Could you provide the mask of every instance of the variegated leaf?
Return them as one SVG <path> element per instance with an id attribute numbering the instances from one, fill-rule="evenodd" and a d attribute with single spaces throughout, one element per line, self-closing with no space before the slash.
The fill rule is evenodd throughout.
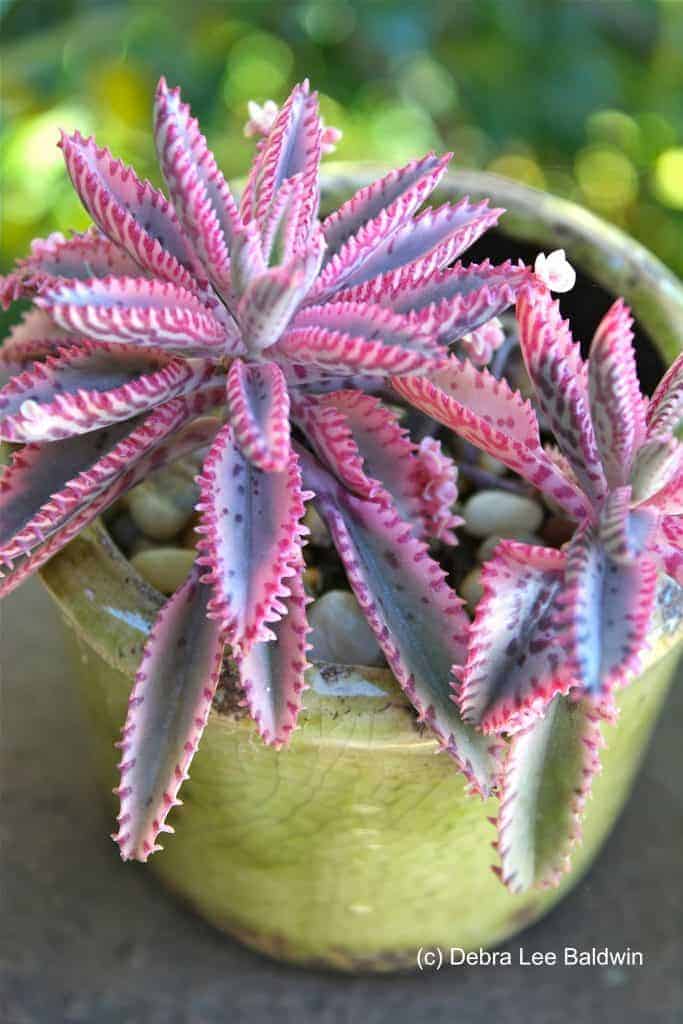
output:
<path id="1" fill-rule="evenodd" d="M 580 520 L 590 513 L 589 503 L 573 482 L 564 476 L 541 446 L 537 419 L 530 405 L 503 380 L 497 380 L 486 370 L 478 370 L 468 361 L 460 361 L 452 357 L 444 368 L 431 372 L 428 378 L 413 376 L 392 378 L 392 388 L 410 403 L 504 463 L 562 506 L 570 516 Z"/>
<path id="2" fill-rule="evenodd" d="M 642 556 L 630 564 L 621 564 L 611 559 L 591 528 L 584 525 L 575 535 L 568 547 L 563 619 L 568 629 L 568 655 L 575 680 L 593 698 L 599 701 L 610 695 L 614 687 L 626 683 L 639 668 L 641 656 L 645 648 L 656 588 L 656 567 L 650 558 Z"/>
<path id="3" fill-rule="evenodd" d="M 306 238 L 317 215 L 319 198 L 318 171 L 321 153 L 321 131 L 317 94 L 310 92 L 308 80 L 293 89 L 278 115 L 254 162 L 242 197 L 241 212 L 245 221 L 255 219 L 262 225 L 282 183 L 295 175 L 302 175 L 306 200 L 299 209 L 298 216 L 297 233 Z"/>
<path id="4" fill-rule="evenodd" d="M 62 135 L 60 144 L 72 182 L 84 205 L 104 234 L 125 249 L 140 266 L 156 277 L 165 279 L 188 289 L 193 289 L 193 276 L 199 268 L 196 258 L 171 206 L 162 194 L 148 182 L 139 180 L 132 169 L 113 157 L 106 148 L 99 148 L 92 138 L 85 139 L 77 132 L 72 136 Z"/>
<path id="5" fill-rule="evenodd" d="M 645 503 L 667 508 L 670 494 L 678 491 L 683 470 L 683 443 L 665 429 L 662 434 L 649 434 L 647 439 L 637 452 L 631 471 L 630 480 L 633 503 L 639 505 Z M 671 512 L 677 510 L 670 507 Z"/>
<path id="6" fill-rule="evenodd" d="M 400 227 L 411 222 L 412 217 L 440 181 L 452 154 L 438 158 L 433 153 L 392 172 L 384 178 L 361 190 L 322 224 L 327 244 L 326 262 L 322 272 L 311 294 L 311 298 L 320 299 L 346 286 L 361 267 L 378 252 Z"/>
<path id="7" fill-rule="evenodd" d="M 357 599 L 395 675 L 424 722 L 432 728 L 442 748 L 451 755 L 474 789 L 487 796 L 493 787 L 491 742 L 462 722 L 453 699 L 452 667 L 464 659 L 468 620 L 455 593 L 447 586 L 443 569 L 430 557 L 425 544 L 415 537 L 409 525 L 393 510 L 355 497 L 342 489 L 306 452 L 301 455 L 305 484 L 315 492 L 316 507 L 327 523 Z"/>
<path id="8" fill-rule="evenodd" d="M 55 450 L 53 445 L 29 445 L 16 454 L 12 466 L 4 473 L 0 490 L 0 560 L 9 566 L 0 582 L 0 598 L 9 593 L 34 572 L 123 494 L 161 466 L 207 444 L 216 432 L 217 422 L 213 417 L 191 418 L 201 407 L 181 399 L 175 399 L 151 413 L 138 425 L 126 423 L 58 443 L 65 455 L 58 475 L 50 474 Z M 39 470 L 40 487 L 36 489 L 34 477 L 38 474 Z M 120 431 L 125 428 L 129 433 L 121 438 Z"/>
<path id="9" fill-rule="evenodd" d="M 56 325 L 47 311 L 33 307 L 19 321 L 10 328 L 10 332 L 0 348 L 0 362 L 14 370 L 18 367 L 22 369 L 45 356 L 57 354 L 58 349 L 81 343 L 79 336 L 68 332 Z"/>
<path id="10" fill-rule="evenodd" d="M 428 355 L 443 355 L 443 350 L 432 340 L 428 334 L 409 322 L 408 318 L 394 313 L 389 309 L 373 303 L 330 302 L 320 305 L 308 306 L 296 314 L 291 325 L 292 330 L 320 327 L 332 331 L 341 332 L 372 341 L 378 340 L 390 345 L 395 345 Z"/>
<path id="11" fill-rule="evenodd" d="M 674 362 L 662 379 L 653 394 L 647 410 L 647 422 L 648 438 L 671 434 L 679 428 L 683 419 L 683 352 Z"/>
<path id="12" fill-rule="evenodd" d="M 494 869 L 511 893 L 521 893 L 533 887 L 544 888 L 555 886 L 568 869 L 571 850 L 580 841 L 582 816 L 594 776 L 600 771 L 599 751 L 604 744 L 598 712 L 587 701 L 579 702 L 557 695 L 544 715 L 513 737 L 502 772 L 500 808 L 497 825 L 500 836 L 496 844 L 502 864 Z"/>
<path id="13" fill-rule="evenodd" d="M 239 352 L 238 338 L 228 338 L 224 327 L 197 297 L 184 289 L 160 280 L 113 278 L 66 282 L 43 293 L 36 301 L 40 307 L 49 311 L 58 325 L 98 341 L 125 343 L 189 355 L 221 354 L 228 351 Z"/>
<path id="14" fill-rule="evenodd" d="M 375 498 L 380 487 L 377 481 L 365 475 L 363 460 L 353 436 L 351 425 L 344 411 L 337 408 L 335 402 L 317 398 L 297 399 L 293 405 L 294 420 L 301 428 L 308 442 L 324 465 L 350 490 L 360 496 L 369 499 Z"/>
<path id="15" fill-rule="evenodd" d="M 562 321 L 559 305 L 544 287 L 524 286 L 520 292 L 517 302 L 517 314 L 520 331 L 520 343 L 525 363 L 542 411 L 547 418 L 560 448 L 572 467 L 586 495 L 596 504 L 606 495 L 607 486 L 590 414 L 586 366 L 582 360 L 578 344 L 573 341 L 568 321 Z"/>
<path id="16" fill-rule="evenodd" d="M 287 582 L 300 563 L 302 538 L 306 531 L 301 522 L 306 494 L 302 491 L 298 461 L 293 450 L 285 471 L 264 473 L 248 461 L 236 444 L 232 426 L 227 423 L 217 436 L 198 479 L 200 490 L 199 561 L 206 569 L 203 581 L 212 585 L 213 594 L 208 613 L 220 623 L 236 653 L 244 657 L 254 643 L 272 639 L 274 635 L 270 625 L 280 619 L 285 609 L 283 601 L 290 593 Z"/>
<path id="17" fill-rule="evenodd" d="M 432 270 L 440 270 L 456 259 L 487 230 L 496 224 L 502 210 L 488 208 L 488 200 L 471 205 L 467 197 L 454 204 L 446 204 L 436 209 L 427 209 L 415 219 L 405 222 L 379 244 L 348 273 L 343 274 L 343 284 L 346 289 L 402 267 L 412 267 L 414 273 L 426 273 Z"/>
<path id="18" fill-rule="evenodd" d="M 417 373 L 421 374 L 434 372 L 445 363 L 445 356 L 422 352 L 413 348 L 410 342 L 403 345 L 398 337 L 395 343 L 388 343 L 378 338 L 373 340 L 362 335 L 313 326 L 307 327 L 292 327 L 281 338 L 273 351 L 294 363 L 311 363 L 337 374 L 362 374 L 385 377 L 396 374 Z"/>
<path id="19" fill-rule="evenodd" d="M 237 315 L 245 345 L 250 352 L 258 352 L 271 346 L 278 341 L 318 272 L 322 255 L 323 236 L 318 232 L 313 240 L 302 254 L 295 256 L 288 265 L 267 269 L 248 284 L 238 306 Z"/>
<path id="20" fill-rule="evenodd" d="M 57 278 L 68 279 L 81 279 L 113 275 L 139 275 L 140 269 L 138 264 L 126 251 L 95 229 L 67 238 L 57 231 L 44 239 L 33 239 L 29 257 L 18 261 L 17 269 L 0 283 L 0 296 L 5 307 L 14 299 L 33 296 L 43 288 L 57 284 Z"/>
<path id="21" fill-rule="evenodd" d="M 275 639 L 254 643 L 246 655 L 237 657 L 241 683 L 251 716 L 256 721 L 262 740 L 278 749 L 289 742 L 302 706 L 302 694 L 306 687 L 305 671 L 308 666 L 306 652 L 308 648 L 307 635 L 310 630 L 305 612 L 307 601 L 300 572 L 304 565 L 288 582 L 290 595 L 283 600 L 284 610 L 282 618 L 271 627 Z"/>
<path id="22" fill-rule="evenodd" d="M 676 581 L 679 585 L 683 587 L 683 515 L 668 515 L 661 518 L 658 530 L 650 544 L 650 554 L 661 569 Z"/>
<path id="23" fill-rule="evenodd" d="M 660 516 L 655 509 L 647 508 L 630 509 L 631 488 L 627 486 L 610 492 L 600 513 L 599 526 L 599 537 L 610 559 L 615 562 L 626 565 L 631 564 L 645 552 L 653 535 L 657 528 Z"/>
<path id="24" fill-rule="evenodd" d="M 154 123 L 156 148 L 161 168 L 176 210 L 181 219 L 185 230 L 210 279 L 221 294 L 229 299 L 231 291 L 229 253 L 233 236 L 240 223 L 238 209 L 225 180 L 188 105 L 182 102 L 179 88 L 169 90 L 162 76 L 156 91 Z"/>
<path id="25" fill-rule="evenodd" d="M 119 845 L 122 858 L 143 861 L 162 848 L 156 841 L 160 832 L 174 832 L 165 822 L 169 811 L 180 803 L 177 797 L 205 727 L 220 674 L 224 644 L 219 624 L 206 615 L 211 589 L 199 581 L 199 569 L 195 567 L 186 581 L 163 606 L 149 636 L 130 697 L 129 708 L 121 739 L 120 785 L 114 792 L 121 798 L 117 833 L 112 837 Z"/>
<path id="26" fill-rule="evenodd" d="M 283 472 L 290 459 L 290 433 L 289 420 L 290 402 L 285 379 L 276 363 L 256 363 L 246 364 L 237 358 L 231 363 L 227 380 L 227 392 L 230 405 L 230 417 L 237 443 L 244 454 L 256 467 L 267 472 Z"/>
<path id="27" fill-rule="evenodd" d="M 511 541 L 500 541 L 492 557 L 483 565 L 480 581 L 483 589 L 469 637 L 467 660 L 461 675 L 459 703 L 464 719 L 487 733 L 518 731 L 544 711 L 557 692 L 566 693 L 572 682 L 563 648 L 562 635 L 556 624 L 559 600 L 562 590 L 566 559 L 562 552 Z"/>
<path id="28" fill-rule="evenodd" d="M 592 340 L 588 368 L 590 411 L 597 443 L 608 484 L 611 488 L 623 486 L 628 480 L 633 457 L 645 434 L 645 403 L 641 395 L 636 368 L 633 345 L 632 316 L 620 298 L 613 305 L 602 320 Z"/>
<path id="29" fill-rule="evenodd" d="M 83 342 L 77 347 L 61 350 L 57 358 L 51 357 L 16 376 L 0 391 L 0 438 L 15 443 L 58 440 L 104 427 L 118 421 L 131 418 L 178 395 L 193 391 L 209 380 L 214 372 L 212 363 L 206 360 L 186 360 L 144 350 L 135 351 L 128 348 Z"/>

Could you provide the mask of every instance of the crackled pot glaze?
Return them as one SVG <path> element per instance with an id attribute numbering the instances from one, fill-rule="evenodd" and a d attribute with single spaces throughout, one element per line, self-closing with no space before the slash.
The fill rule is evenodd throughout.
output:
<path id="1" fill-rule="evenodd" d="M 171 818 L 178 829 L 148 866 L 166 885 L 211 922 L 259 950 L 296 963 L 382 971 L 412 965 L 419 946 L 491 947 L 538 918 L 565 894 L 588 868 L 624 803 L 662 702 L 675 674 L 683 636 L 679 590 L 664 583 L 642 676 L 619 695 L 619 724 L 604 728 L 607 745 L 586 814 L 583 845 L 575 852 L 572 869 L 558 889 L 512 896 L 491 873 L 493 830 L 488 820 L 497 804 L 466 797 L 463 782 L 445 757 L 435 757 L 436 743 L 416 726 L 414 714 L 388 670 L 319 665 L 310 670 L 305 712 L 289 749 L 279 753 L 261 744 L 251 723 L 225 703 L 215 706 L 183 792 L 184 805 Z M 62 612 L 78 649 L 79 676 L 92 727 L 98 769 L 105 791 L 116 782 L 114 747 L 146 633 L 162 599 L 136 575 L 99 525 L 87 530 L 44 568 L 42 577 Z M 510 212 L 501 225 L 509 235 L 547 249 L 564 247 L 571 261 L 610 293 L 623 294 L 666 360 L 679 351 L 683 330 L 683 291 L 677 280 L 637 243 L 573 205 L 493 176 L 456 172 L 449 175 L 435 199 L 487 195 Z M 324 188 L 331 207 L 382 169 L 337 166 L 328 170 Z"/>

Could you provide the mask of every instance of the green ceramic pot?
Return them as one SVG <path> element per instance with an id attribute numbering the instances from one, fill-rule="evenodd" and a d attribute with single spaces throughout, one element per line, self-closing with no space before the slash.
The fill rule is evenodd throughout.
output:
<path id="1" fill-rule="evenodd" d="M 676 670 L 683 628 L 676 587 L 663 586 L 643 675 L 620 695 L 621 716 L 616 727 L 605 727 L 607 747 L 586 815 L 584 843 L 574 856 L 573 867 L 557 890 L 511 896 L 491 873 L 493 830 L 487 818 L 496 813 L 496 802 L 465 797 L 463 782 L 445 756 L 435 757 L 436 743 L 416 725 L 413 712 L 388 670 L 320 665 L 310 670 L 305 714 L 289 749 L 280 753 L 262 746 L 250 721 L 225 704 L 214 708 L 183 794 L 184 805 L 170 818 L 178 833 L 165 839 L 165 851 L 151 858 L 148 866 L 169 888 L 211 922 L 259 950 L 296 963 L 378 971 L 413 966 L 419 946 L 492 947 L 538 918 L 569 890 L 589 866 L 624 803 L 659 710 Z M 116 783 L 114 741 L 118 736 L 145 635 L 161 601 L 120 554 L 98 524 L 76 539 L 43 570 L 43 579 L 61 611 L 78 648 L 77 671 L 90 719 L 104 793 Z M 493 176 L 457 172 L 448 178 L 436 201 L 463 194 L 486 195 L 511 212 L 502 225 L 513 235 L 546 250 L 563 246 L 574 263 L 611 293 L 626 295 L 640 321 L 667 359 L 678 350 L 683 331 L 683 292 L 676 278 L 636 243 L 575 206 Z M 326 200 L 331 207 L 374 176 L 376 169 L 337 166 L 327 173 Z"/>

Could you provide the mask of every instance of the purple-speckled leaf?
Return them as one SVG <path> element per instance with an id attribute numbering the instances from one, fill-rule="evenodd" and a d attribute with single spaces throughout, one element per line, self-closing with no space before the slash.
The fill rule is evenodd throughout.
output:
<path id="1" fill-rule="evenodd" d="M 476 239 L 497 222 L 502 210 L 489 209 L 487 200 L 472 205 L 465 197 L 454 205 L 446 204 L 436 209 L 427 209 L 415 219 L 400 226 L 379 244 L 350 272 L 343 275 L 344 288 L 353 287 L 378 276 L 390 273 L 398 268 L 413 265 L 414 273 L 426 273 L 432 270 L 440 270 L 459 257 Z"/>
<path id="2" fill-rule="evenodd" d="M 517 314 L 520 331 L 520 343 L 526 366 L 542 411 L 548 420 L 560 448 L 571 465 L 585 493 L 596 504 L 606 495 L 607 486 L 590 414 L 586 365 L 582 361 L 578 344 L 573 341 L 568 322 L 562 320 L 559 306 L 544 286 L 525 286 L 517 298 Z"/>
<path id="3" fill-rule="evenodd" d="M 326 521 L 360 605 L 396 677 L 417 710 L 421 721 L 427 722 L 436 735 L 441 747 L 451 755 L 474 789 L 487 796 L 493 786 L 491 742 L 462 722 L 453 699 L 452 668 L 464 660 L 468 622 L 459 599 L 446 583 L 444 573 L 396 510 L 354 497 L 337 484 L 306 452 L 301 455 L 305 484 L 315 492 L 316 507 Z"/>
<path id="4" fill-rule="evenodd" d="M 33 296 L 45 287 L 57 284 L 57 279 L 81 279 L 114 275 L 140 275 L 140 266 L 126 251 L 95 229 L 66 238 L 60 232 L 55 232 L 45 239 L 33 239 L 29 257 L 18 261 L 16 270 L 6 278 L 0 280 L 0 297 L 5 307 L 14 299 Z"/>
<path id="5" fill-rule="evenodd" d="M 675 580 L 679 585 L 683 587 L 683 515 L 669 515 L 663 517 L 660 522 L 658 530 L 650 544 L 650 552 L 653 558 L 660 568 Z"/>
<path id="6" fill-rule="evenodd" d="M 325 266 L 310 296 L 319 299 L 346 286 L 356 272 L 381 249 L 400 227 L 409 223 L 415 213 L 439 182 L 450 159 L 451 153 L 439 158 L 431 153 L 419 161 L 414 161 L 361 190 L 324 222 L 323 229 L 327 243 Z"/>
<path id="7" fill-rule="evenodd" d="M 469 639 L 467 661 L 461 676 L 459 703 L 464 719 L 489 733 L 517 731 L 544 711 L 557 692 L 568 692 L 571 681 L 567 668 L 561 633 L 556 626 L 558 600 L 561 595 L 566 560 L 563 552 L 510 541 L 501 541 L 490 559 L 483 566 L 481 576 L 483 595 L 478 603 Z"/>
<path id="8" fill-rule="evenodd" d="M 337 374 L 364 374 L 385 377 L 409 373 L 419 374 L 435 372 L 445 361 L 445 355 L 429 351 L 425 353 L 413 347 L 413 342 L 402 343 L 401 336 L 395 336 L 396 343 L 385 342 L 381 338 L 369 338 L 361 334 L 334 330 L 324 326 L 292 327 L 282 337 L 275 349 L 278 355 L 293 363 L 311 363 Z"/>
<path id="9" fill-rule="evenodd" d="M 289 580 L 290 595 L 283 600 L 284 611 L 281 619 L 271 626 L 275 639 L 255 643 L 244 657 L 238 656 L 237 661 L 246 704 L 263 740 L 277 749 L 289 742 L 302 706 L 302 695 L 305 688 L 305 671 L 308 665 L 306 655 L 309 629 L 305 609 L 309 600 L 305 594 L 301 577 L 298 573 Z"/>
<path id="10" fill-rule="evenodd" d="M 637 374 L 633 345 L 632 316 L 622 300 L 617 300 L 602 320 L 592 340 L 588 365 L 589 394 L 591 418 L 607 481 L 610 487 L 620 487 L 627 482 L 634 455 L 645 434 L 645 404 L 641 394 Z"/>
<path id="11" fill-rule="evenodd" d="M 160 832 L 174 832 L 165 822 L 170 809 L 179 804 L 177 797 L 205 727 L 220 674 L 224 645 L 219 624 L 206 616 L 207 606 L 211 596 L 210 588 L 199 582 L 199 569 L 195 566 L 186 581 L 163 606 L 149 636 L 130 697 L 129 708 L 121 739 L 120 785 L 114 792 L 121 798 L 118 831 L 113 837 L 119 846 L 122 858 L 146 861 L 151 854 L 163 848 L 156 841 Z"/>
<path id="12" fill-rule="evenodd" d="M 106 148 L 99 148 L 92 138 L 85 139 L 77 132 L 72 136 L 63 135 L 60 143 L 71 179 L 84 205 L 104 234 L 124 248 L 140 266 L 154 275 L 189 289 L 193 288 L 193 275 L 201 268 L 171 206 L 161 193 L 145 181 L 139 181 L 133 170 L 114 158 Z"/>
<path id="13" fill-rule="evenodd" d="M 10 567 L 1 571 L 0 598 L 10 592 L 128 490 L 154 470 L 210 442 L 217 430 L 217 421 L 212 417 L 193 418 L 211 405 L 212 401 L 194 400 L 190 406 L 185 399 L 174 399 L 137 423 L 116 424 L 110 428 L 58 442 L 62 461 L 55 463 L 55 444 L 29 445 L 15 453 L 12 465 L 4 472 L 0 485 L 0 561 Z"/>
<path id="14" fill-rule="evenodd" d="M 224 178 L 188 105 L 182 102 L 179 88 L 169 90 L 163 76 L 156 91 L 154 126 L 156 147 L 161 168 L 176 210 L 181 219 L 186 232 L 210 279 L 225 298 L 230 298 L 231 289 L 229 253 L 233 236 L 240 223 L 237 207 Z"/>
<path id="15" fill-rule="evenodd" d="M 290 432 L 289 421 L 290 401 L 285 380 L 281 370 L 275 363 L 256 363 L 246 364 L 237 358 L 230 366 L 227 382 L 227 392 L 230 405 L 230 418 L 238 445 L 244 454 L 256 467 L 268 472 L 283 472 L 290 459 Z"/>
<path id="16" fill-rule="evenodd" d="M 649 507 L 630 509 L 631 488 L 627 486 L 613 490 L 607 497 L 600 514 L 599 523 L 599 537 L 610 559 L 620 564 L 631 564 L 643 554 L 658 526 L 660 516 L 658 510 Z"/>
<path id="17" fill-rule="evenodd" d="M 394 390 L 413 405 L 501 461 L 561 505 L 571 517 L 581 520 L 590 510 L 587 500 L 574 483 L 563 475 L 541 445 L 537 420 L 532 408 L 518 393 L 512 391 L 505 380 L 498 380 L 485 370 L 478 370 L 470 362 L 451 358 L 445 368 L 430 373 L 429 377 L 412 376 L 391 379 Z"/>
<path id="18" fill-rule="evenodd" d="M 238 337 L 228 338 L 225 328 L 199 299 L 186 290 L 164 281 L 139 278 L 105 278 L 66 282 L 48 290 L 35 300 L 40 307 L 49 310 L 58 325 L 98 341 L 126 343 L 190 355 L 221 355 L 225 351 L 239 351 Z"/>
<path id="19" fill-rule="evenodd" d="M 563 597 L 563 619 L 567 627 L 568 656 L 576 683 L 597 700 L 608 697 L 615 686 L 624 684 L 639 667 L 654 604 L 656 587 L 656 568 L 651 558 L 643 556 L 627 565 L 613 561 L 590 527 L 584 526 L 573 537 L 567 550 L 566 588 Z"/>
<path id="20" fill-rule="evenodd" d="M 47 311 L 33 307 L 12 327 L 0 350 L 0 362 L 13 370 L 22 369 L 45 356 L 57 354 L 58 349 L 81 343 L 79 336 L 68 332 L 56 325 Z"/>
<path id="21" fill-rule="evenodd" d="M 206 360 L 186 360 L 144 350 L 135 351 L 128 348 L 82 342 L 80 346 L 60 351 L 58 357 L 51 357 L 16 376 L 0 391 L 0 438 L 12 442 L 54 441 L 101 428 L 135 416 L 175 397 L 195 390 L 212 377 L 213 364 Z"/>
<path id="22" fill-rule="evenodd" d="M 672 488 L 675 494 L 683 469 L 683 443 L 666 429 L 660 434 L 648 434 L 647 440 L 638 450 L 631 470 L 630 481 L 632 492 L 632 500 L 634 504 L 653 504 L 665 508 Z"/>
<path id="23" fill-rule="evenodd" d="M 674 362 L 660 382 L 652 396 L 647 412 L 647 423 L 648 437 L 659 436 L 669 434 L 680 427 L 683 416 L 683 352 Z"/>
<path id="24" fill-rule="evenodd" d="M 496 846 L 502 864 L 494 869 L 511 892 L 520 893 L 533 887 L 544 888 L 556 886 L 569 867 L 571 851 L 581 838 L 581 820 L 594 776 L 600 771 L 599 751 L 604 744 L 598 714 L 588 701 L 579 702 L 557 695 L 543 716 L 513 737 L 502 772 L 500 809 L 497 823 L 499 838 Z"/>
<path id="25" fill-rule="evenodd" d="M 443 355 L 443 350 L 423 331 L 409 322 L 408 318 L 395 314 L 390 309 L 372 303 L 329 302 L 321 305 L 308 306 L 296 314 L 291 325 L 292 330 L 321 327 L 331 331 L 341 332 L 370 341 L 377 340 L 428 355 Z"/>
<path id="26" fill-rule="evenodd" d="M 252 166 L 242 198 L 241 212 L 245 221 L 256 220 L 263 226 L 280 187 L 284 181 L 296 175 L 302 175 L 306 200 L 298 210 L 297 233 L 307 236 L 317 214 L 319 198 L 318 171 L 321 153 L 321 130 L 317 94 L 310 92 L 308 81 L 304 81 L 293 89 L 279 113 Z"/>
<path id="27" fill-rule="evenodd" d="M 253 643 L 274 638 L 270 624 L 279 621 L 284 611 L 282 599 L 290 596 L 286 580 L 295 574 L 295 566 L 300 565 L 302 538 L 306 531 L 301 522 L 306 494 L 302 490 L 298 461 L 293 450 L 285 471 L 265 473 L 251 464 L 236 445 L 232 426 L 228 422 L 218 434 L 198 479 L 200 489 L 199 562 L 207 571 L 203 578 L 214 590 L 208 611 L 221 625 L 236 652 L 245 655 Z"/>

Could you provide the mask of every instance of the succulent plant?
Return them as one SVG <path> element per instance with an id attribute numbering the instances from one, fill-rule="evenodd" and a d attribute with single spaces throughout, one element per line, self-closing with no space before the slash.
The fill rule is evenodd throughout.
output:
<path id="1" fill-rule="evenodd" d="M 187 579 L 163 606 L 145 645 L 122 734 L 117 841 L 123 857 L 144 860 L 155 851 L 202 734 L 228 649 L 245 703 L 264 741 L 281 748 L 295 730 L 307 671 L 307 600 L 302 581 L 305 502 L 312 501 L 325 520 L 355 595 L 401 687 L 475 792 L 487 797 L 501 788 L 501 876 L 514 889 L 553 878 L 569 843 L 597 756 L 600 717 L 612 712 L 608 694 L 636 667 L 652 610 L 657 566 L 681 581 L 681 458 L 677 436 L 683 378 L 680 360 L 668 373 L 648 406 L 638 389 L 630 346 L 628 313 L 618 303 L 603 320 L 585 365 L 548 291 L 571 288 L 574 274 L 561 252 L 524 263 L 461 265 L 459 257 L 503 212 L 467 199 L 420 211 L 451 159 L 428 154 L 364 188 L 320 222 L 319 158 L 339 141 L 339 132 L 323 126 L 309 84 L 297 85 L 282 108 L 251 105 L 247 134 L 261 137 L 240 201 L 235 200 L 188 108 L 162 79 L 156 97 L 153 134 L 170 199 L 78 132 L 60 140 L 68 172 L 96 226 L 83 234 L 35 241 L 28 258 L 0 283 L 3 302 L 30 297 L 35 304 L 5 342 L 1 359 L 16 373 L 0 393 L 0 439 L 18 446 L 0 481 L 0 596 L 10 591 L 151 470 L 209 445 L 200 476 L 198 558 Z M 433 436 L 412 441 L 396 407 L 404 401 L 446 425 L 527 479 L 578 523 L 574 539 L 564 551 L 504 542 L 484 571 L 485 594 L 472 625 L 428 542 L 456 543 L 457 466 Z M 543 448 L 535 411 L 503 381 L 480 368 L 504 339 L 498 316 L 516 302 L 526 366 L 560 450 Z M 555 845 L 542 866 L 533 842 L 544 755 L 550 730 L 566 745 L 567 794 Z"/>

